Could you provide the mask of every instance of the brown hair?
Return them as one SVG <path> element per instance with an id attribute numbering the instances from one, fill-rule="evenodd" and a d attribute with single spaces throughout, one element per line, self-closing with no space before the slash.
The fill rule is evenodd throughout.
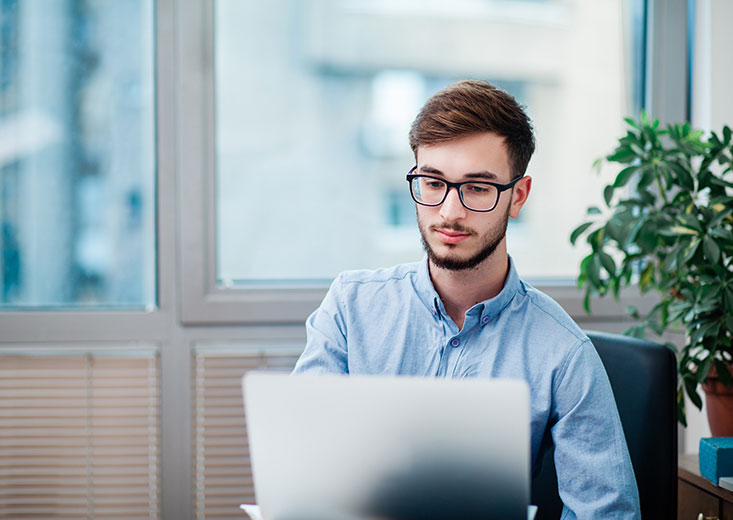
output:
<path id="1" fill-rule="evenodd" d="M 427 146 L 482 132 L 492 132 L 504 137 L 513 178 L 523 176 L 535 148 L 535 144 L 531 122 L 523 109 L 511 95 L 487 82 L 467 80 L 458 82 L 438 92 L 429 99 L 421 110 L 412 124 L 409 136 L 410 146 L 416 156 L 418 146 Z"/>

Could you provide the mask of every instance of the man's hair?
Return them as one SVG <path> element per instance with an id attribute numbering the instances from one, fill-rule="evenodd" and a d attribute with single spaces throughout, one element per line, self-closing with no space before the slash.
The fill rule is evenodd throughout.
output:
<path id="1" fill-rule="evenodd" d="M 530 120 L 523 109 L 511 95 L 487 82 L 468 80 L 458 82 L 438 92 L 429 99 L 421 110 L 412 124 L 409 136 L 409 143 L 416 157 L 418 146 L 428 146 L 483 132 L 492 132 L 504 138 L 507 149 L 513 179 L 524 174 L 535 147 L 532 125 Z"/>

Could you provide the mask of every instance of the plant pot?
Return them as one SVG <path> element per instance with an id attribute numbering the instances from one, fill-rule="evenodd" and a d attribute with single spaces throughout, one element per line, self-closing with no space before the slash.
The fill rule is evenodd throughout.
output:
<path id="1" fill-rule="evenodd" d="M 719 379 L 713 365 L 706 380 L 702 385 L 705 395 L 705 401 L 708 419 L 711 432 L 714 437 L 733 437 L 733 385 L 726 387 Z M 733 365 L 728 365 L 729 372 L 733 375 Z"/>

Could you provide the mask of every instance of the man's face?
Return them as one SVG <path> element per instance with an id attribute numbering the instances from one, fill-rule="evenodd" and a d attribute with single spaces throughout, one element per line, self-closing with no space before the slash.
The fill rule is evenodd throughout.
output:
<path id="1" fill-rule="evenodd" d="M 474 268 L 492 255 L 497 248 L 505 249 L 505 235 L 509 216 L 516 217 L 528 194 L 531 180 L 527 177 L 520 180 L 513 189 L 502 192 L 495 208 L 489 212 L 475 212 L 464 207 L 456 190 L 450 189 L 446 199 L 440 206 L 432 207 L 417 205 L 417 217 L 424 247 L 430 260 L 435 266 L 451 270 L 460 270 Z M 474 180 L 506 184 L 512 180 L 508 154 L 502 137 L 492 133 L 481 133 L 434 145 L 419 147 L 417 151 L 417 173 L 438 177 L 450 182 L 458 182 Z"/>

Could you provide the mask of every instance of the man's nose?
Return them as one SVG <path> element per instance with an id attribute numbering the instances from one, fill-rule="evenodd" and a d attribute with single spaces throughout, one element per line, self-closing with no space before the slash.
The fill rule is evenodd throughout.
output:
<path id="1" fill-rule="evenodd" d="M 455 221 L 466 217 L 466 209 L 463 205 L 460 199 L 460 195 L 457 188 L 449 188 L 446 198 L 441 206 L 440 215 L 445 221 Z"/>

